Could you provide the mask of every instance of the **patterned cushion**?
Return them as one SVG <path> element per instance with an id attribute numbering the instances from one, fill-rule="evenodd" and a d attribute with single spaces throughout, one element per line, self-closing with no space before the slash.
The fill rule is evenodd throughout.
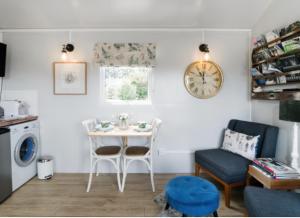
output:
<path id="1" fill-rule="evenodd" d="M 222 149 L 238 154 L 250 160 L 252 160 L 256 158 L 258 151 L 258 141 L 260 136 L 251 136 L 228 129 L 226 129 L 225 132 L 224 140 L 223 142 Z"/>

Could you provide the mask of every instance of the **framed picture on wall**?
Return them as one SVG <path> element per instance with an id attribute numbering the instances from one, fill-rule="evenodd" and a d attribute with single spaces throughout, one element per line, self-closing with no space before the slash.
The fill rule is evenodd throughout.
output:
<path id="1" fill-rule="evenodd" d="M 57 95 L 86 95 L 87 93 L 87 63 L 85 62 L 54 62 L 53 65 L 53 82 L 54 94 Z"/>

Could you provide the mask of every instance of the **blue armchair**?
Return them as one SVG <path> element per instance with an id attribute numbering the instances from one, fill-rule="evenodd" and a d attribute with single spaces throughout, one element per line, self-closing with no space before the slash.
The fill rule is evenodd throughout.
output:
<path id="1" fill-rule="evenodd" d="M 230 197 L 232 188 L 245 185 L 248 167 L 251 161 L 237 154 L 232 153 L 228 151 L 219 148 L 217 149 L 199 150 L 195 152 L 195 175 L 199 176 L 200 171 L 204 172 L 208 174 L 224 186 L 225 201 L 225 205 L 230 208 Z M 278 132 L 279 131 L 278 127 L 268 125 L 259 123 L 245 121 L 235 120 L 230 120 L 227 128 L 231 129 L 231 130 L 253 136 L 261 135 L 258 142 L 258 153 L 257 157 L 269 157 L 271 158 L 275 156 Z"/>

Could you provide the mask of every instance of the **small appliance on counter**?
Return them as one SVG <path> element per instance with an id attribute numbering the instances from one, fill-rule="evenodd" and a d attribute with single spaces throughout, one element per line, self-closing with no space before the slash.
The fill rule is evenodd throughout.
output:
<path id="1" fill-rule="evenodd" d="M 17 100 L 3 100 L 2 102 L 1 100 L 0 106 L 4 111 L 4 117 L 1 117 L 5 119 L 9 119 L 20 118 L 25 117 L 29 115 L 29 107 L 27 103 L 23 101 Z M 0 116 L 1 114 L 1 109 L 0 111 Z"/>

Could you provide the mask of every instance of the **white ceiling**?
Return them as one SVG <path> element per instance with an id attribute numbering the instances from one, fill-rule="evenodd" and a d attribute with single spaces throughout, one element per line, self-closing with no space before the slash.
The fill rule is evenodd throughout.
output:
<path id="1" fill-rule="evenodd" d="M 243 28 L 247 29 L 252 28 L 273 0 L 0 0 L 0 28 L 5 29 L 28 28 L 233 28 Z"/>

